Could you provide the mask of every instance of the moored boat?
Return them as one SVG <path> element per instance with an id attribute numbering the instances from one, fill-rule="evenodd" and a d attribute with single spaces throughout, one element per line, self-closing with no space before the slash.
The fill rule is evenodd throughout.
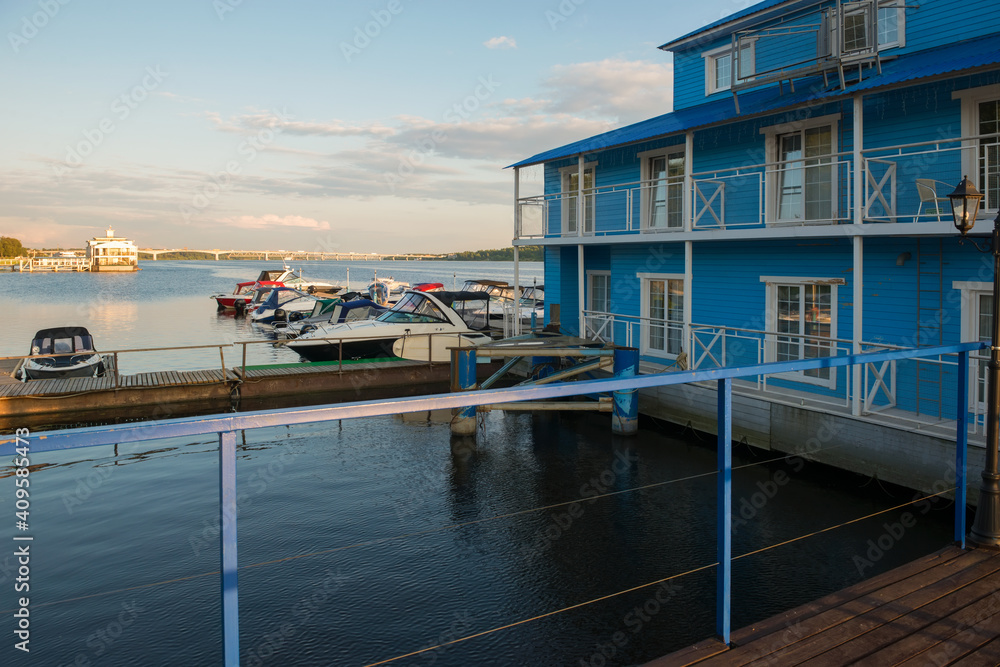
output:
<path id="1" fill-rule="evenodd" d="M 358 298 L 347 300 L 337 298 L 329 299 L 317 299 L 311 314 L 300 311 L 289 313 L 287 321 L 274 321 L 272 325 L 277 335 L 283 338 L 294 338 L 306 331 L 314 330 L 318 324 L 337 324 L 345 322 L 357 322 L 371 319 L 389 309 L 369 300 Z"/>
<path id="2" fill-rule="evenodd" d="M 491 340 L 484 331 L 488 328 L 487 309 L 489 296 L 480 292 L 423 292 L 410 290 L 406 292 L 394 307 L 372 320 L 356 323 L 350 322 L 320 325 L 288 342 L 287 346 L 309 361 L 325 361 L 341 359 L 357 359 L 393 356 L 393 344 L 399 339 L 407 336 L 460 334 L 468 344 L 477 344 Z"/>
<path id="3" fill-rule="evenodd" d="M 275 287 L 284 286 L 284 283 L 275 281 L 266 281 L 250 281 L 237 283 L 236 287 L 231 294 L 220 294 L 209 297 L 217 301 L 218 310 L 233 310 L 237 309 L 237 301 L 243 301 L 244 311 L 246 305 L 254 298 L 255 290 L 259 287 Z"/>
<path id="4" fill-rule="evenodd" d="M 36 333 L 32 341 L 30 351 L 32 357 L 24 360 L 19 371 L 21 380 L 70 378 L 83 377 L 99 377 L 105 373 L 105 365 L 101 356 L 96 352 L 91 334 L 85 327 L 60 327 L 40 330 Z"/>

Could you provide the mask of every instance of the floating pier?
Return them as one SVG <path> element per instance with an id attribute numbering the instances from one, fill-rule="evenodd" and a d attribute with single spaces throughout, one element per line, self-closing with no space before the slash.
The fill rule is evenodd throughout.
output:
<path id="1" fill-rule="evenodd" d="M 787 666 L 805 664 L 820 666 L 849 665 L 1000 665 L 1000 552 L 951 546 L 828 596 L 734 632 L 729 646 L 714 638 L 649 663 L 646 667 L 705 667 L 768 664 Z"/>
<path id="2" fill-rule="evenodd" d="M 395 359 L 351 362 L 299 363 L 186 371 L 164 371 L 95 378 L 78 378 L 20 381 L 10 377 L 14 361 L 2 360 L 8 367 L 0 376 L 0 428 L 10 429 L 25 426 L 29 417 L 35 422 L 116 418 L 126 419 L 192 415 L 236 409 L 257 409 L 395 396 L 408 396 L 435 390 L 447 391 L 450 365 Z M 474 372 L 485 378 L 496 369 L 492 364 L 479 364 Z"/>

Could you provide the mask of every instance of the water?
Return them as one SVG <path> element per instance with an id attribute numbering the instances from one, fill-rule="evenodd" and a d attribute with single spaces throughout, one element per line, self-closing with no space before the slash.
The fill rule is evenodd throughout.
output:
<path id="1" fill-rule="evenodd" d="M 238 463 L 241 665 L 364 665 L 578 604 L 714 563 L 715 453 L 710 438 L 645 421 L 637 438 L 612 437 L 607 414 L 487 414 L 476 446 L 449 437 L 448 414 L 422 414 L 258 430 L 239 434 Z M 212 665 L 221 663 L 219 580 L 217 442 L 211 438 L 182 438 L 31 456 L 31 654 L 15 651 L 11 632 L 0 648 L 2 665 Z M 401 665 L 636 665 L 708 637 L 714 633 L 714 570 L 707 569 L 661 586 L 649 587 L 391 663 Z M 935 550 L 949 541 L 951 508 L 943 502 L 910 509 L 916 524 L 899 532 L 902 509 L 734 562 L 733 628 L 742 627 Z M 764 452 L 736 447 L 734 480 L 734 554 L 742 554 L 906 502 L 913 493 L 799 460 L 765 463 Z M 186 290 L 187 282 L 153 280 L 133 301 L 136 310 L 156 316 L 177 301 L 205 309 L 182 323 L 212 332 L 237 323 L 216 316 L 203 285 Z M 0 467 L 0 546 L 0 609 L 6 616 L 15 609 L 13 545 L 14 481 L 9 467 Z M 118 331 L 119 322 L 90 321 L 91 329 L 125 343 L 147 336 L 165 345 L 175 341 L 161 324 L 182 319 L 162 316 L 154 322 L 132 317 L 131 334 Z M 193 270 L 227 283 L 247 274 L 215 276 L 230 267 L 172 265 L 141 272 L 147 276 L 190 276 Z M 63 288 L 49 305 L 92 301 L 90 276 L 66 276 L 84 289 Z M 42 305 L 27 305 L 35 315 L 50 315 Z"/>
<path id="2" fill-rule="evenodd" d="M 232 312 L 219 313 L 209 295 L 232 292 L 236 282 L 255 279 L 263 267 L 281 268 L 280 262 L 232 261 L 141 261 L 142 271 L 124 274 L 98 273 L 0 273 L 0 312 L 8 314 L 0 344 L 0 356 L 27 355 L 33 334 L 42 328 L 64 326 L 87 326 L 101 351 L 207 345 L 227 345 L 240 340 L 270 341 L 270 328 L 254 324 L 247 318 L 236 318 Z M 466 279 L 513 280 L 513 262 L 441 262 L 417 261 L 349 262 L 296 262 L 305 276 L 347 286 L 349 268 L 351 288 L 364 289 L 376 274 L 415 284 L 421 282 L 441 282 L 449 289 L 462 286 Z M 221 362 L 218 348 L 150 353 L 129 353 L 120 355 L 119 362 L 122 373 L 218 368 Z M 289 363 L 301 360 L 293 351 L 264 344 L 248 345 L 248 364 Z M 521 285 L 541 284 L 543 275 L 541 262 L 521 262 L 520 277 Z M 227 367 L 242 364 L 242 346 L 225 348 Z"/>

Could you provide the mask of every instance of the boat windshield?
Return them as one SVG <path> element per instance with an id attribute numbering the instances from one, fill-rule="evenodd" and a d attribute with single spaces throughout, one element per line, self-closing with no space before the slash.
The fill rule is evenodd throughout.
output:
<path id="1" fill-rule="evenodd" d="M 395 306 L 378 317 L 376 321 L 395 323 L 430 323 L 442 321 L 447 322 L 447 318 L 443 312 L 423 294 L 411 292 L 404 295 Z"/>
<path id="2" fill-rule="evenodd" d="M 280 306 L 305 296 L 301 293 L 294 290 L 280 291 L 277 297 L 277 304 Z"/>
<path id="3" fill-rule="evenodd" d="M 35 339 L 32 343 L 32 350 L 33 354 L 70 354 L 75 352 L 94 351 L 94 347 L 92 337 L 88 335 L 84 336 L 78 336 L 66 337 Z"/>

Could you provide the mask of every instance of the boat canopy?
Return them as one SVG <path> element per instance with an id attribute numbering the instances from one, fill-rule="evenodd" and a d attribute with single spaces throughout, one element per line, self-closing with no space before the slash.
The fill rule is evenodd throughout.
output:
<path id="1" fill-rule="evenodd" d="M 305 298 L 312 300 L 316 300 L 313 296 L 289 287 L 274 287 L 264 301 L 260 304 L 265 310 L 276 309 L 294 300 Z"/>
<path id="2" fill-rule="evenodd" d="M 36 333 L 31 345 L 31 351 L 32 355 L 45 354 L 70 354 L 78 352 L 94 352 L 93 338 L 85 327 L 62 327 L 41 330 Z"/>

